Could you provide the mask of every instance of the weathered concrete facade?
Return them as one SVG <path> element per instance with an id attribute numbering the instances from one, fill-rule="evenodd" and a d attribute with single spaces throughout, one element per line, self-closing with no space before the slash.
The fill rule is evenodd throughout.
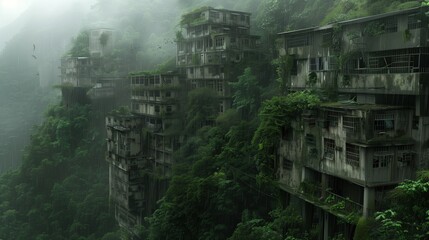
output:
<path id="1" fill-rule="evenodd" d="M 231 91 L 228 82 L 233 80 L 228 73 L 227 67 L 233 63 L 237 63 L 254 55 L 259 44 L 259 37 L 250 34 L 250 13 L 206 7 L 184 15 L 183 14 L 181 24 L 183 31 L 177 37 L 177 66 L 185 73 L 190 89 L 207 87 L 214 90 L 219 95 L 219 113 L 223 112 L 231 107 Z"/>
<path id="2" fill-rule="evenodd" d="M 132 104 L 132 111 L 135 115 L 140 117 L 144 122 L 143 126 L 146 133 L 147 144 L 145 150 L 149 156 L 153 159 L 155 164 L 166 177 L 170 175 L 172 165 L 174 161 L 172 154 L 180 146 L 180 129 L 182 129 L 182 120 L 180 115 L 180 111 L 183 107 L 183 99 L 186 87 L 184 78 L 182 75 L 174 73 L 166 73 L 153 75 L 143 74 L 130 76 L 132 92 L 131 96 Z"/>
<path id="3" fill-rule="evenodd" d="M 293 122 L 290 128 L 284 129 L 278 155 L 279 164 L 278 173 L 280 185 L 292 197 L 296 197 L 307 203 L 303 205 L 306 222 L 323 224 L 321 238 L 326 240 L 339 230 L 332 227 L 335 216 L 348 222 L 343 229 L 347 239 L 352 238 L 355 221 L 361 216 L 369 216 L 376 210 L 382 208 L 385 193 L 401 181 L 414 178 L 417 170 L 428 167 L 429 161 L 428 153 L 429 149 L 428 102 L 429 45 L 426 39 L 429 27 L 419 17 L 425 10 L 417 8 L 341 22 L 325 26 L 280 33 L 284 44 L 279 53 L 293 62 L 288 77 L 288 85 L 291 92 L 306 89 L 318 89 L 339 97 L 339 102 L 323 103 L 319 109 L 304 113 Z"/>
<path id="4" fill-rule="evenodd" d="M 210 88 L 217 92 L 219 99 L 219 114 L 231 107 L 231 94 L 228 81 L 236 80 L 229 78 L 226 68 L 234 63 L 238 63 L 256 52 L 258 37 L 250 35 L 250 13 L 214 9 L 208 7 L 183 15 L 181 24 L 185 31 L 177 39 L 176 71 L 157 74 L 141 73 L 130 73 L 129 78 L 131 106 L 131 115 L 122 117 L 114 116 L 107 117 L 106 123 L 108 135 L 108 143 L 107 158 L 110 168 L 110 198 L 115 208 L 117 221 L 121 227 L 135 234 L 135 227 L 143 221 L 143 217 L 155 211 L 156 203 L 165 193 L 174 163 L 174 153 L 183 141 L 184 116 L 185 108 L 183 101 L 190 90 L 197 88 Z M 124 150 L 117 146 L 126 146 Z"/>

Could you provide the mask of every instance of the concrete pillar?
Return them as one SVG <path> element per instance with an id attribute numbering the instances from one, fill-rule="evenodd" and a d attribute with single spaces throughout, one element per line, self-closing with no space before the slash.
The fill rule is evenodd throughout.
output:
<path id="1" fill-rule="evenodd" d="M 319 227 L 318 240 L 324 240 L 324 211 L 320 208 L 317 209 L 319 220 Z"/>
<path id="2" fill-rule="evenodd" d="M 328 187 L 328 175 L 324 173 L 322 173 L 321 180 L 321 193 L 323 200 L 326 196 L 326 190 Z"/>
<path id="3" fill-rule="evenodd" d="M 330 214 L 324 211 L 324 219 L 323 224 L 324 222 L 323 229 L 323 239 L 326 240 L 330 240 L 332 230 L 333 221 L 332 223 L 333 218 L 330 215 Z"/>
<path id="4" fill-rule="evenodd" d="M 371 216 L 375 209 L 375 188 L 365 187 L 364 189 L 364 193 L 363 216 L 367 218 L 367 217 Z"/>
<path id="5" fill-rule="evenodd" d="M 312 227 L 314 211 L 314 207 L 313 205 L 309 203 L 304 201 L 303 207 L 302 210 L 302 214 L 304 222 L 304 225 L 306 229 L 310 229 Z"/>

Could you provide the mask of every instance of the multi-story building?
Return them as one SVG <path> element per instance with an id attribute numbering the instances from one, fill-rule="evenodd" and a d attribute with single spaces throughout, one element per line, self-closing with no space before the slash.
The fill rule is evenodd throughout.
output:
<path id="1" fill-rule="evenodd" d="M 97 29 L 88 30 L 88 40 L 87 44 L 88 48 L 88 56 L 66 56 L 61 59 L 61 86 L 66 87 L 71 87 L 75 88 L 74 91 L 78 91 L 77 88 L 81 88 L 81 91 L 92 89 L 87 93 L 92 99 L 109 97 L 113 97 L 115 93 L 115 89 L 123 87 L 125 78 L 121 76 L 112 76 L 112 74 L 104 74 L 105 55 L 113 49 L 115 41 L 115 35 L 113 30 L 102 28 Z"/>
<path id="2" fill-rule="evenodd" d="M 110 116 L 106 118 L 107 136 L 107 146 L 106 159 L 109 163 L 109 195 L 115 210 L 115 217 L 121 227 L 123 227 L 131 231 L 135 225 L 141 224 L 143 213 L 144 215 L 146 186 L 144 170 L 149 168 L 150 161 L 144 155 L 141 151 L 141 145 L 143 140 L 141 129 L 142 124 L 141 119 L 126 115 L 128 116 Z"/>
<path id="3" fill-rule="evenodd" d="M 228 82 L 236 79 L 231 79 L 230 68 L 245 58 L 254 57 L 259 43 L 259 37 L 250 34 L 250 13 L 234 11 L 222 9 L 216 9 L 209 7 L 205 7 L 183 15 L 180 23 L 184 31 L 177 34 L 177 66 L 185 73 L 190 88 L 209 88 L 214 90 L 219 95 L 219 112 L 221 113 L 231 107 L 231 91 Z"/>
<path id="4" fill-rule="evenodd" d="M 108 146 L 107 157 L 110 167 L 110 179 L 111 199 L 115 207 L 117 220 L 122 227 L 133 233 L 133 227 L 141 223 L 144 215 L 150 214 L 155 208 L 157 202 L 165 192 L 174 162 L 174 151 L 178 149 L 183 138 L 182 131 L 184 126 L 185 108 L 183 102 L 189 90 L 196 88 L 210 88 L 217 92 L 219 97 L 219 113 L 231 107 L 231 93 L 227 82 L 235 80 L 229 78 L 228 69 L 256 52 L 258 37 L 249 34 L 250 14 L 241 12 L 208 8 L 203 8 L 191 13 L 183 15 L 181 24 L 186 32 L 177 38 L 177 64 L 178 72 L 168 72 L 159 74 L 133 73 L 129 75 L 131 90 L 131 116 L 107 117 Z M 115 152 L 119 145 L 129 149 L 124 155 Z"/>
<path id="5" fill-rule="evenodd" d="M 423 24 L 421 16 L 425 12 L 420 8 L 406 10 L 345 21 L 321 27 L 310 28 L 280 33 L 284 44 L 279 53 L 287 58 L 292 58 L 293 66 L 288 74 L 288 85 L 290 92 L 305 89 L 321 89 L 329 95 L 338 95 L 338 102 L 324 102 L 319 109 L 305 112 L 291 126 L 284 129 L 279 154 L 279 163 L 278 174 L 281 187 L 292 197 L 297 197 L 302 202 L 304 217 L 308 224 L 317 223 L 322 224 L 323 240 L 331 237 L 340 228 L 334 227 L 339 217 L 349 223 L 343 225 L 347 239 L 352 238 L 355 221 L 361 216 L 370 216 L 375 210 L 383 208 L 385 192 L 400 182 L 414 177 L 417 170 L 429 166 L 429 149 L 427 144 L 429 139 L 429 117 L 428 110 L 429 92 L 427 80 L 429 76 L 429 44 L 427 40 L 428 26 Z"/>
<path id="6" fill-rule="evenodd" d="M 185 84 L 183 76 L 175 73 L 167 73 L 163 74 L 156 74 L 152 75 L 144 74 L 131 75 L 131 84 L 132 92 L 131 97 L 132 103 L 132 112 L 137 116 L 143 119 L 146 136 L 148 142 L 144 150 L 154 161 L 156 166 L 167 176 L 170 174 L 172 164 L 174 160 L 172 155 L 174 151 L 178 149 L 180 136 L 180 131 L 182 128 L 181 104 L 184 96 Z"/>

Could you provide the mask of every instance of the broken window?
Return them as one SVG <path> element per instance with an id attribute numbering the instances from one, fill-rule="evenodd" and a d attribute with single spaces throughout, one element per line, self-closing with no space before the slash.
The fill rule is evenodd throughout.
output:
<path id="1" fill-rule="evenodd" d="M 389 152 L 389 147 L 377 147 L 374 152 L 373 159 L 373 168 L 381 168 L 388 167 L 391 161 L 393 161 L 393 154 L 390 150 Z"/>
<path id="2" fill-rule="evenodd" d="M 314 135 L 310 134 L 306 134 L 305 139 L 306 145 L 309 147 L 315 147 L 316 145 L 316 140 Z"/>
<path id="3" fill-rule="evenodd" d="M 310 69 L 308 70 L 312 71 L 316 71 L 318 70 L 317 65 L 316 58 L 310 58 L 310 66 L 309 64 Z"/>
<path id="4" fill-rule="evenodd" d="M 335 158 L 335 140 L 332 139 L 324 138 L 324 158 L 330 160 L 334 160 Z"/>
<path id="5" fill-rule="evenodd" d="M 282 139 L 286 141 L 292 141 L 293 139 L 293 129 L 290 127 L 284 127 L 286 126 L 282 127 Z"/>
<path id="6" fill-rule="evenodd" d="M 360 163 L 359 150 L 360 150 L 359 146 L 351 144 L 346 143 L 346 162 L 351 165 L 354 166 L 359 167 Z"/>
<path id="7" fill-rule="evenodd" d="M 309 44 L 309 35 L 299 35 L 301 36 L 296 36 L 288 38 L 287 39 L 287 48 L 291 48 L 304 46 L 308 46 Z"/>
<path id="8" fill-rule="evenodd" d="M 327 47 L 331 46 L 333 42 L 333 32 L 331 31 L 327 31 L 322 34 L 322 46 Z"/>
<path id="9" fill-rule="evenodd" d="M 215 39 L 215 46 L 218 47 L 223 47 L 224 45 L 224 37 L 219 37 Z"/>
<path id="10" fill-rule="evenodd" d="M 397 160 L 398 166 L 399 167 L 404 167 L 411 166 L 414 157 L 414 153 L 412 152 L 413 146 L 409 145 L 407 146 L 398 146 Z"/>
<path id="11" fill-rule="evenodd" d="M 417 29 L 422 27 L 422 22 L 420 18 L 415 15 L 409 15 L 408 18 L 408 28 L 409 30 L 413 29 Z"/>
<path id="12" fill-rule="evenodd" d="M 327 119 L 329 122 L 329 126 L 336 126 L 338 123 L 341 116 L 341 113 L 336 111 L 328 111 L 327 114 Z"/>
<path id="13" fill-rule="evenodd" d="M 293 166 L 293 162 L 292 161 L 285 158 L 283 158 L 283 169 L 286 170 L 290 170 L 288 171 L 292 170 Z"/>
<path id="14" fill-rule="evenodd" d="M 314 127 L 316 124 L 316 118 L 313 112 L 307 111 L 309 112 L 305 112 L 302 114 L 302 118 L 305 123 L 310 127 Z"/>
<path id="15" fill-rule="evenodd" d="M 218 12 L 210 12 L 210 17 L 214 19 L 218 19 L 220 17 L 220 13 Z"/>
<path id="16" fill-rule="evenodd" d="M 394 130 L 394 114 L 392 113 L 387 113 L 389 114 L 384 113 L 380 113 L 375 115 L 374 126 L 374 130 L 379 132 L 388 131 Z"/>
<path id="17" fill-rule="evenodd" d="M 343 119 L 343 129 L 350 132 L 354 132 L 358 130 L 359 130 L 359 118 L 354 116 L 344 116 Z"/>
<path id="18" fill-rule="evenodd" d="M 222 101 L 220 101 L 219 104 L 219 112 L 222 113 L 224 112 L 224 106 Z"/>
<path id="19" fill-rule="evenodd" d="M 223 83 L 222 82 L 218 82 L 217 86 L 217 90 L 220 94 L 221 93 L 223 92 Z"/>

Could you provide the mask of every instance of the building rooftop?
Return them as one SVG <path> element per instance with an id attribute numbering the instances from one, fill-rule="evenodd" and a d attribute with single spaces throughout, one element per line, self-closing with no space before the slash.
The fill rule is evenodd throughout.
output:
<path id="1" fill-rule="evenodd" d="M 373 104 L 359 103 L 352 101 L 341 101 L 339 102 L 322 103 L 321 106 L 323 108 L 344 109 L 342 110 L 368 110 L 372 111 L 377 110 L 391 110 L 400 109 L 404 109 L 407 107 L 397 106 L 385 105 L 377 104 Z"/>
<path id="2" fill-rule="evenodd" d="M 335 25 L 343 26 L 348 25 L 361 23 L 376 20 L 385 18 L 397 15 L 411 14 L 414 13 L 425 12 L 424 8 L 425 9 L 429 10 L 429 8 L 427 7 L 417 7 L 413 8 L 396 11 L 380 14 L 358 18 L 342 21 L 337 22 L 322 26 L 316 26 L 288 31 L 278 33 L 278 35 L 283 35 L 296 34 L 308 32 L 322 31 L 327 29 L 331 29 Z"/>

